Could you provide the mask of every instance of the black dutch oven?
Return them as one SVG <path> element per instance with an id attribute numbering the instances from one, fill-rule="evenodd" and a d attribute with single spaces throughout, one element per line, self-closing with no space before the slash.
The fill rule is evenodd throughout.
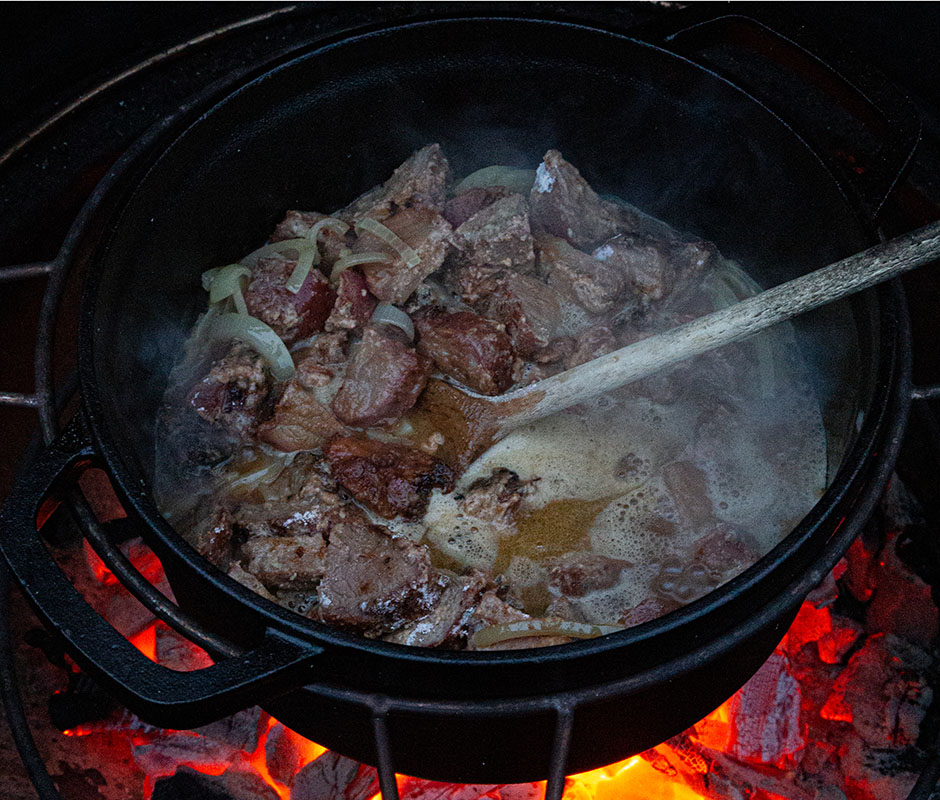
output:
<path id="1" fill-rule="evenodd" d="M 751 676 L 778 643 L 808 591 L 824 577 L 866 520 L 890 472 L 907 409 L 909 343 L 900 287 L 889 285 L 802 318 L 797 340 L 815 371 L 829 441 L 831 485 L 815 507 L 771 553 L 722 588 L 665 617 L 605 638 L 538 650 L 494 653 L 438 652 L 385 644 L 332 630 L 254 595 L 203 560 L 159 514 L 151 497 L 154 423 L 169 369 L 204 300 L 198 277 L 208 267 L 233 261 L 263 242 L 285 208 L 334 209 L 382 179 L 415 148 L 440 141 L 458 175 L 492 162 L 530 166 L 551 146 L 560 149 L 600 191 L 621 196 L 675 226 L 711 239 L 767 287 L 865 248 L 876 241 L 871 211 L 886 196 L 916 141 L 916 127 L 906 140 L 888 125 L 876 154 L 882 177 L 846 185 L 790 126 L 737 86 L 674 52 L 727 23 L 764 30 L 750 20 L 711 21 L 654 45 L 617 33 L 559 21 L 465 18 L 428 21 L 362 33 L 296 55 L 236 89 L 158 127 L 118 164 L 99 189 L 69 242 L 69 255 L 87 269 L 80 335 L 81 412 L 21 481 L 2 510 L 2 551 L 42 618 L 66 638 L 71 653 L 144 720 L 169 727 L 192 727 L 256 703 L 302 734 L 353 758 L 391 770 L 445 781 L 514 782 L 585 770 L 635 754 L 684 729 L 721 703 Z M 37 534 L 43 504 L 73 484 L 76 471 L 91 464 L 104 466 L 141 535 L 163 562 L 181 611 L 168 611 L 169 621 L 215 651 L 216 665 L 190 673 L 174 673 L 145 659 L 82 600 L 56 567 Z M 114 545 L 98 534 L 94 544 L 110 564 L 130 575 Z M 855 101 L 871 117 L 884 111 L 856 92 Z"/>

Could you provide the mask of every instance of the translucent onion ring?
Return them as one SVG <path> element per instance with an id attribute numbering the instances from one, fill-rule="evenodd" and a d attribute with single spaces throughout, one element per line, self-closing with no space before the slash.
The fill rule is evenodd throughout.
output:
<path id="1" fill-rule="evenodd" d="M 370 251 L 361 253 L 344 255 L 336 261 L 331 272 L 330 281 L 335 284 L 338 280 L 340 275 L 345 269 L 362 264 L 373 263 L 387 264 L 392 262 L 392 257 L 386 253 L 382 253 L 377 251 Z"/>
<path id="2" fill-rule="evenodd" d="M 371 218 L 365 218 L 355 223 L 356 232 L 365 231 L 374 235 L 398 251 L 403 261 L 410 267 L 417 267 L 420 263 L 420 258 L 414 249 L 413 249 L 396 234 L 383 224 Z"/>
<path id="3" fill-rule="evenodd" d="M 239 313 L 222 313 L 212 318 L 207 325 L 206 335 L 210 340 L 231 339 L 240 341 L 253 347 L 269 366 L 275 379 L 281 381 L 289 379 L 294 374 L 294 366 L 292 358 L 283 342 L 274 330 L 257 318 Z"/>
<path id="4" fill-rule="evenodd" d="M 242 279 L 251 276 L 251 270 L 242 264 L 236 263 L 219 268 L 211 279 L 209 289 L 209 302 L 215 304 L 242 292 Z"/>
<path id="5" fill-rule="evenodd" d="M 477 170 L 463 178 L 454 188 L 455 195 L 472 188 L 498 186 L 503 186 L 513 192 L 524 194 L 529 193 L 535 181 L 537 171 L 498 165 L 494 165 Z"/>
<path id="6" fill-rule="evenodd" d="M 376 307 L 370 320 L 375 323 L 383 323 L 390 324 L 399 328 L 406 334 L 409 340 L 413 340 L 415 331 L 412 321 L 406 313 L 394 305 L 386 302 L 380 302 Z"/>
<path id="7" fill-rule="evenodd" d="M 581 639 L 590 639 L 624 630 L 624 626 L 583 623 L 552 618 L 550 619 L 525 619 L 491 626 L 477 631 L 472 638 L 472 645 L 476 648 L 485 648 L 504 641 L 521 638 L 541 636 L 563 636 Z"/>
<path id="8" fill-rule="evenodd" d="M 307 247 L 300 251 L 298 262 L 285 284 L 286 288 L 293 293 L 299 292 L 312 267 L 320 263 L 320 255 L 317 245 L 319 235 L 326 227 L 340 234 L 344 234 L 349 228 L 348 224 L 338 219 L 327 217 L 315 223 L 303 237 L 313 243 L 313 248 Z"/>

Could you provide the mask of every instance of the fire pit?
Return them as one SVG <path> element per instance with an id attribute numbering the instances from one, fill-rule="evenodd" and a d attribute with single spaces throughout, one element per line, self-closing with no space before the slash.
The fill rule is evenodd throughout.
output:
<path id="1" fill-rule="evenodd" d="M 629 769 L 633 775 L 637 775 L 636 770 L 640 768 L 642 764 L 647 762 L 641 757 L 640 761 L 634 762 L 632 766 L 631 765 Z M 844 719 L 844 717 L 847 712 L 843 709 L 839 710 L 840 709 L 833 709 L 831 707 L 828 713 L 835 714 L 841 714 L 843 715 L 841 719 L 837 720 L 843 723 L 847 723 L 847 720 Z M 781 680 L 786 684 L 786 679 L 780 676 L 784 675 L 785 671 L 780 673 L 777 677 L 778 677 L 778 684 Z M 560 787 L 558 780 L 555 780 L 554 785 L 554 790 L 558 790 Z M 796 656 L 787 652 L 787 658 L 792 658 L 792 660 L 796 661 Z M 156 635 L 157 632 L 155 630 L 154 637 L 154 642 L 159 643 L 160 639 Z M 51 420 L 51 416 L 48 411 L 46 413 L 47 423 Z M 858 652 L 863 652 L 867 645 L 858 645 L 863 648 Z M 385 786 L 387 796 L 389 794 L 388 790 L 389 786 L 388 787 L 387 782 Z M 736 757 L 742 757 L 743 750 L 742 753 L 737 753 Z M 170 789 L 166 788 L 161 791 L 170 791 Z M 790 739 L 791 746 L 795 740 Z M 411 790 L 403 788 L 403 791 L 411 791 Z M 715 740 L 706 740 L 708 741 L 712 741 L 713 745 Z M 148 632 L 145 636 L 151 636 Z M 781 669 L 778 663 L 778 670 Z M 787 741 L 785 736 L 783 741 Z M 717 770 L 712 770 L 715 771 L 717 775 Z M 679 750 L 682 749 L 680 745 Z M 846 653 L 842 655 L 848 655 Z M 873 658 L 878 659 L 873 656 Z M 677 771 L 679 769 L 676 767 Z M 805 614 L 805 608 L 804 611 Z M 668 756 L 667 759 L 668 761 Z"/>

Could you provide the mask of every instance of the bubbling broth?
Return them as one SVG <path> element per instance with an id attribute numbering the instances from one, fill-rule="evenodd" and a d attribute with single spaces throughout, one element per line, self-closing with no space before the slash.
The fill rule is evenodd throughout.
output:
<path id="1" fill-rule="evenodd" d="M 811 508 L 826 487 L 826 440 L 820 412 L 791 326 L 783 325 L 511 432 L 462 470 L 448 454 L 448 425 L 415 407 L 430 382 L 445 380 L 491 396 L 531 383 L 753 294 L 759 287 L 711 244 L 685 236 L 617 199 L 600 198 L 558 151 L 549 151 L 536 171 L 491 166 L 452 185 L 445 156 L 433 144 L 413 154 L 388 180 L 331 215 L 290 211 L 262 250 L 204 276 L 211 307 L 197 324 L 171 380 L 159 426 L 157 493 L 162 510 L 204 556 L 257 593 L 328 625 L 401 644 L 443 648 L 502 649 L 557 644 L 642 623 L 702 596 L 768 553 Z"/>

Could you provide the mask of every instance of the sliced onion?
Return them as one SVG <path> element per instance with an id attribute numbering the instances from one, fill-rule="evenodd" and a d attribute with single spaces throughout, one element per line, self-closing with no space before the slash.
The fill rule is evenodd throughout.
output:
<path id="1" fill-rule="evenodd" d="M 287 380 L 294 374 L 294 365 L 291 356 L 283 342 L 273 329 L 259 319 L 240 313 L 223 313 L 213 318 L 207 328 L 207 335 L 211 340 L 226 339 L 234 339 L 252 346 L 268 364 L 276 380 Z"/>
<path id="2" fill-rule="evenodd" d="M 413 340 L 415 331 L 412 321 L 406 312 L 387 302 L 379 302 L 372 315 L 371 320 L 374 323 L 387 323 L 399 328 L 406 334 L 409 340 Z"/>
<path id="3" fill-rule="evenodd" d="M 261 259 L 277 254 L 284 255 L 291 251 L 301 254 L 310 249 L 316 249 L 316 243 L 305 237 L 300 237 L 281 241 L 269 244 L 259 248 L 241 259 L 239 263 L 249 267 L 253 267 Z"/>
<path id="4" fill-rule="evenodd" d="M 535 181 L 536 171 L 505 166 L 493 165 L 478 170 L 466 176 L 455 187 L 455 194 L 459 194 L 469 189 L 474 188 L 496 186 L 503 186 L 513 192 L 525 194 L 529 193 Z"/>
<path id="5" fill-rule="evenodd" d="M 212 280 L 209 290 L 209 302 L 215 304 L 242 292 L 242 279 L 250 276 L 251 272 L 247 267 L 241 264 L 231 264 L 220 268 Z"/>
<path id="6" fill-rule="evenodd" d="M 319 235 L 326 227 L 340 234 L 345 233 L 350 228 L 348 224 L 335 218 L 327 217 L 314 224 L 306 234 L 304 238 L 313 243 L 313 247 L 307 246 L 300 250 L 297 264 L 285 284 L 286 288 L 293 293 L 299 292 L 311 269 L 320 262 L 320 255 L 317 245 Z"/>
<path id="7" fill-rule="evenodd" d="M 525 619 L 502 624 L 494 625 L 477 631 L 472 638 L 472 643 L 475 648 L 485 648 L 501 642 L 514 639 L 541 636 L 563 636 L 582 639 L 589 639 L 623 630 L 625 626 L 593 624 L 556 619 Z"/>
<path id="8" fill-rule="evenodd" d="M 336 261 L 331 272 L 330 281 L 335 284 L 338 280 L 339 276 L 345 269 L 362 264 L 373 263 L 381 263 L 386 264 L 390 263 L 394 260 L 389 254 L 376 251 L 370 251 L 357 254 L 348 254 L 341 257 Z"/>
<path id="9" fill-rule="evenodd" d="M 221 267 L 216 267 L 203 272 L 201 276 L 201 285 L 205 291 L 209 292 L 216 277 L 222 269 Z"/>
<path id="10" fill-rule="evenodd" d="M 410 267 L 416 267 L 420 262 L 420 258 L 414 249 L 413 249 L 396 234 L 383 224 L 371 218 L 365 218 L 355 223 L 356 232 L 365 231 L 374 235 L 398 251 L 403 261 Z"/>
<path id="11" fill-rule="evenodd" d="M 341 235 L 346 233 L 350 226 L 345 222 L 339 219 L 331 217 L 327 217 L 315 223 L 305 234 L 305 238 L 315 241 L 318 241 L 319 236 L 323 229 L 328 228 Z"/>
<path id="12" fill-rule="evenodd" d="M 249 313 L 248 308 L 241 289 L 237 289 L 233 294 L 232 297 L 237 314 L 248 315 Z"/>

